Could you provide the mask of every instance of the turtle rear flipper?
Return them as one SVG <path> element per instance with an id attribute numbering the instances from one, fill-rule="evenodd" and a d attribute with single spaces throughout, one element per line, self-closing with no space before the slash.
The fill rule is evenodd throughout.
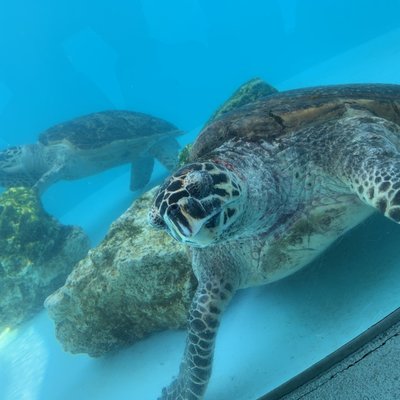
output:
<path id="1" fill-rule="evenodd" d="M 329 150 L 330 157 L 335 157 L 337 163 L 330 163 L 331 166 L 336 165 L 336 172 L 341 180 L 365 203 L 375 208 L 393 221 L 400 223 L 400 143 L 399 138 L 400 126 L 385 119 L 372 116 L 348 118 L 339 121 L 334 128 L 349 132 L 340 137 L 345 138 L 342 142 L 333 143 Z M 334 140 L 334 134 L 331 139 Z"/>
<path id="2" fill-rule="evenodd" d="M 177 165 L 180 145 L 175 138 L 169 137 L 158 142 L 150 148 L 147 155 L 143 155 L 132 162 L 131 167 L 131 179 L 130 190 L 135 191 L 141 189 L 146 186 L 149 181 L 150 180 L 154 165 L 154 157 L 169 171 L 172 171 Z"/>
<path id="3" fill-rule="evenodd" d="M 155 158 L 169 171 L 173 171 L 176 167 L 178 163 L 179 153 L 180 146 L 176 139 L 172 137 L 168 137 L 158 142 L 150 148 L 149 153 Z"/>
<path id="4" fill-rule="evenodd" d="M 143 189 L 150 180 L 152 173 L 154 165 L 154 160 L 153 156 L 141 156 L 131 163 L 131 173 L 130 190 L 133 191 Z"/>

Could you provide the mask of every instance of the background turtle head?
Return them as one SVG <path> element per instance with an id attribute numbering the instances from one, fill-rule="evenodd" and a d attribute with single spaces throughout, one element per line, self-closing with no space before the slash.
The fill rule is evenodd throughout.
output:
<path id="1" fill-rule="evenodd" d="M 158 191 L 149 214 L 149 223 L 156 228 L 165 229 L 174 238 L 179 241 L 197 247 L 204 247 L 229 237 L 230 227 L 240 218 L 243 208 L 245 193 L 240 181 L 234 173 L 223 166 L 215 163 L 207 162 L 189 164 L 181 168 L 165 181 Z"/>
<path id="2" fill-rule="evenodd" d="M 5 187 L 12 187 L 21 186 L 30 187 L 34 185 L 40 176 L 38 177 L 31 168 L 30 151 L 29 146 L 14 146 L 1 151 L 0 152 L 0 186 Z"/>

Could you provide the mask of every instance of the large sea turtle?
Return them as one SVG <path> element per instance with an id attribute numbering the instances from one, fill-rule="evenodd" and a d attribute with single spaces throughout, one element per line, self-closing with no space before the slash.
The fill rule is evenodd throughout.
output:
<path id="1" fill-rule="evenodd" d="M 128 111 L 113 110 L 90 114 L 56 125 L 41 133 L 37 143 L 9 148 L 0 152 L 0 186 L 35 186 L 41 193 L 56 181 L 76 179 L 91 175 L 121 164 L 131 163 L 131 190 L 136 190 L 144 187 L 149 180 L 151 175 L 155 157 L 170 171 L 177 165 L 179 145 L 174 137 L 182 134 L 175 125 L 163 120 L 143 113 Z"/>
<path id="2" fill-rule="evenodd" d="M 400 223 L 400 85 L 367 84 L 319 87 L 278 93 L 237 109 L 206 126 L 192 147 L 189 162 L 168 178 L 158 191 L 149 214 L 150 223 L 156 227 L 164 229 L 177 240 L 192 247 L 193 269 L 199 283 L 189 312 L 187 342 L 178 377 L 162 393 L 162 400 L 195 400 L 203 398 L 211 372 L 215 338 L 222 313 L 237 289 L 273 282 L 291 274 L 309 263 L 341 235 L 359 223 L 376 210 L 395 222 Z"/>

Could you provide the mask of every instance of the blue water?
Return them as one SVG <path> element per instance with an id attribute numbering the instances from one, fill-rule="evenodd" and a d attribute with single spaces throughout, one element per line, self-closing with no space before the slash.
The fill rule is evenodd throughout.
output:
<path id="1" fill-rule="evenodd" d="M 319 84 L 358 82 L 381 82 L 400 83 L 400 3 L 396 0 L 388 1 L 238 0 L 174 0 L 88 1 L 68 0 L 32 2 L 17 0 L 2 5 L 0 15 L 0 147 L 35 141 L 38 133 L 55 123 L 90 112 L 113 108 L 122 108 L 145 112 L 164 118 L 190 133 L 181 142 L 190 142 L 215 108 L 243 82 L 255 76 L 261 77 L 281 90 Z M 309 268 L 290 278 L 270 286 L 242 291 L 224 316 L 217 344 L 214 370 L 206 400 L 253 400 L 294 376 L 348 341 L 399 306 L 400 261 L 398 255 L 399 228 L 391 223 L 376 217 L 344 238 Z M 184 343 L 184 332 L 165 332 L 152 337 L 115 356 L 96 360 L 64 353 L 55 339 L 52 324 L 44 312 L 0 342 L 0 400 L 130 399 L 153 400 L 177 370 Z M 111 222 L 134 200 L 128 189 L 128 166 L 123 166 L 87 179 L 53 185 L 44 196 L 44 207 L 63 222 L 81 225 L 91 236 L 93 246 L 101 239 Z M 159 181 L 167 173 L 158 164 L 151 183 Z"/>

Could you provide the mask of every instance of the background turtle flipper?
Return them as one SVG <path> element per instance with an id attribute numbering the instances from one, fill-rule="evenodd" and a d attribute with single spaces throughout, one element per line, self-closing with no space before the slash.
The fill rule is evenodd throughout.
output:
<path id="1" fill-rule="evenodd" d="M 40 195 L 50 186 L 56 182 L 63 178 L 63 172 L 64 164 L 60 163 L 57 163 L 40 177 L 34 185 L 33 187 L 38 193 Z"/>
<path id="2" fill-rule="evenodd" d="M 174 170 L 178 164 L 179 152 L 180 146 L 176 139 L 172 137 L 170 137 L 157 142 L 148 152 L 155 158 L 166 168 L 170 171 Z"/>
<path id="3" fill-rule="evenodd" d="M 135 191 L 144 188 L 149 181 L 151 177 L 154 165 L 154 160 L 153 156 L 142 156 L 137 159 L 131 163 L 131 167 L 130 188 L 131 191 Z"/>

